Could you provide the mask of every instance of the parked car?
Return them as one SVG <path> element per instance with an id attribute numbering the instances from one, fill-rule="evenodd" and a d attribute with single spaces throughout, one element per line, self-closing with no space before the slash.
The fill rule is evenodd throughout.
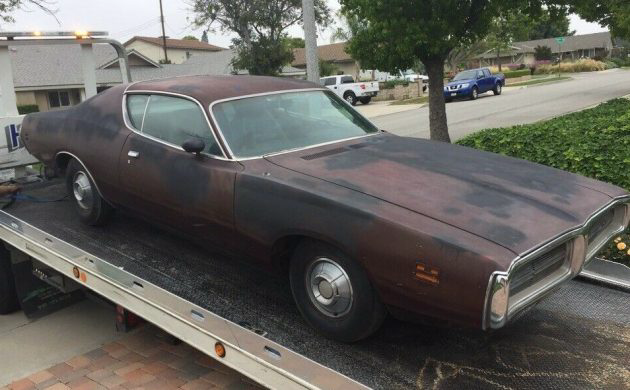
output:
<path id="1" fill-rule="evenodd" d="M 49 167 L 65 174 L 67 188 L 81 221 L 91 225 L 105 224 L 115 208 L 130 210 L 206 245 L 252 259 L 287 274 L 297 307 L 308 323 L 332 339 L 350 342 L 365 338 L 377 330 L 388 312 L 396 316 L 423 315 L 486 329 L 502 327 L 549 292 L 575 275 L 610 239 L 627 226 L 630 219 L 630 194 L 619 187 L 534 163 L 451 144 L 384 133 L 326 88 L 299 80 L 249 76 L 189 76 L 115 86 L 69 109 L 26 115 L 20 136 L 27 150 Z"/>
<path id="2" fill-rule="evenodd" d="M 379 86 L 378 82 L 362 82 L 356 83 L 354 79 L 351 75 L 338 75 L 336 76 L 332 76 L 320 78 L 320 84 L 330 89 L 349 103 L 354 106 L 359 101 L 364 104 L 369 104 L 372 98 L 378 95 L 379 90 Z"/>
<path id="3" fill-rule="evenodd" d="M 472 100 L 477 99 L 478 95 L 492 90 L 495 95 L 500 95 L 505 84 L 505 78 L 503 74 L 492 74 L 488 68 L 480 68 L 467 70 L 457 73 L 451 82 L 444 87 L 444 98 L 448 102 L 458 98 L 468 98 Z"/>

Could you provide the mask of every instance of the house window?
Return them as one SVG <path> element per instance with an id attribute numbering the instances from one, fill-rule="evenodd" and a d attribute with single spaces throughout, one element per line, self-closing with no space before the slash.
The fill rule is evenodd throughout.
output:
<path id="1" fill-rule="evenodd" d="M 65 107 L 70 106 L 70 96 L 68 91 L 49 91 L 48 94 L 49 106 L 52 108 Z"/>

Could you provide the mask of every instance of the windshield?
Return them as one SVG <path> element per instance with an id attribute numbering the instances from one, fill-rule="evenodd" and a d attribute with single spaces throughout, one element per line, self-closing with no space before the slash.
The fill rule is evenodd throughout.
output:
<path id="1" fill-rule="evenodd" d="M 463 71 L 457 74 L 453 79 L 453 81 L 464 80 L 468 80 L 475 79 L 476 77 L 476 71 L 474 70 L 466 70 L 468 71 Z"/>
<path id="2" fill-rule="evenodd" d="M 222 133 L 234 156 L 240 158 L 256 157 L 299 148 L 356 137 L 378 132 L 377 128 L 357 113 L 333 93 L 328 91 L 315 90 L 307 91 L 280 93 L 228 101 L 213 106 L 213 114 Z"/>

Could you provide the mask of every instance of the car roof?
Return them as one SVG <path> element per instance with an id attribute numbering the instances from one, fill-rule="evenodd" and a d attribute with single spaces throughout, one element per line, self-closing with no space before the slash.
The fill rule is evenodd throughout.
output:
<path id="1" fill-rule="evenodd" d="M 199 101 L 206 107 L 218 100 L 226 99 L 256 94 L 302 89 L 321 89 L 322 87 L 318 84 L 296 79 L 264 76 L 232 75 L 225 75 L 215 76 L 205 75 L 203 76 L 187 76 L 144 81 L 133 83 L 128 86 L 127 91 L 150 91 L 172 93 L 189 96 Z"/>

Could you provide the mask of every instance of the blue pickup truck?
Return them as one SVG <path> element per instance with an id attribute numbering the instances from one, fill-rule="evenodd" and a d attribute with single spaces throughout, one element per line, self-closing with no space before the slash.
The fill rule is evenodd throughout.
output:
<path id="1" fill-rule="evenodd" d="M 472 100 L 476 100 L 479 94 L 491 91 L 496 95 L 500 95 L 505 82 L 505 78 L 503 74 L 492 74 L 488 68 L 480 68 L 461 71 L 444 88 L 444 96 L 447 103 L 457 98 L 468 98 Z"/>

